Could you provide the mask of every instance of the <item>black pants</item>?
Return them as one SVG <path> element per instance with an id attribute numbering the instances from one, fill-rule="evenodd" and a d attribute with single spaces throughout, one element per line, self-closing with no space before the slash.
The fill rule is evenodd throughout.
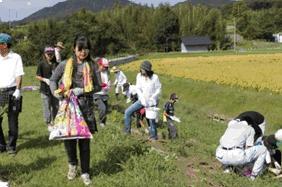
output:
<path id="1" fill-rule="evenodd" d="M 74 165 L 78 165 L 77 152 L 77 143 L 79 148 L 80 160 L 81 170 L 82 174 L 84 173 L 88 173 L 89 175 L 90 169 L 90 139 L 80 139 L 78 140 L 65 140 L 64 143 L 66 151 L 68 156 L 68 160 L 69 164 Z"/>
<path id="2" fill-rule="evenodd" d="M 106 123 L 106 118 L 108 107 L 108 96 L 106 95 L 98 95 L 100 96 L 95 96 L 95 97 L 94 101 L 97 106 L 98 106 L 99 114 L 99 123 L 107 124 Z"/>
<path id="3" fill-rule="evenodd" d="M 177 129 L 175 125 L 174 125 L 172 120 L 168 119 L 167 122 L 168 126 L 168 130 L 169 138 L 171 139 L 175 139 L 177 136 Z"/>
<path id="4" fill-rule="evenodd" d="M 84 96 L 80 96 L 78 99 L 79 106 L 85 120 L 88 126 L 91 133 L 95 133 L 93 132 L 97 131 L 97 126 L 94 113 L 94 109 L 93 96 L 91 95 L 86 95 Z"/>
<path id="5" fill-rule="evenodd" d="M 15 100 L 11 99 L 11 95 L 10 97 L 8 107 L 8 130 L 9 128 L 8 135 L 8 144 L 6 144 L 5 137 L 3 131 L 2 125 L 3 117 L 0 117 L 0 151 L 4 151 L 7 149 L 12 150 L 16 150 L 16 144 L 18 137 L 18 119 L 19 113 L 21 109 L 17 108 L 17 102 L 21 102 L 21 100 Z"/>

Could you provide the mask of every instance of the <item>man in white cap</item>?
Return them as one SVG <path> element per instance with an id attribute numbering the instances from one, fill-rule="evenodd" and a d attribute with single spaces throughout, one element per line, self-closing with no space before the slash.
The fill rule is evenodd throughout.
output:
<path id="1" fill-rule="evenodd" d="M 15 53 L 10 50 L 11 46 L 11 42 L 12 40 L 11 36 L 5 33 L 0 33 L 0 103 L 1 107 L 7 106 L 8 116 L 9 131 L 8 136 L 8 143 L 6 144 L 5 138 L 2 127 L 3 116 L 0 116 L 0 152 L 8 151 L 9 154 L 16 155 L 16 144 L 18 137 L 18 117 L 21 110 L 21 90 L 20 92 L 21 87 L 22 77 L 24 75 L 22 59 L 21 56 Z"/>
<path id="2" fill-rule="evenodd" d="M 232 119 L 228 124 L 228 126 L 224 134 L 221 138 L 220 143 L 216 151 L 216 158 L 225 166 L 241 166 L 249 163 L 254 162 L 254 165 L 252 169 L 251 174 L 249 177 L 251 180 L 255 180 L 255 179 L 262 171 L 264 167 L 267 151 L 266 146 L 259 144 L 254 146 L 254 142 L 255 130 L 246 122 L 248 121 L 237 119 Z"/>

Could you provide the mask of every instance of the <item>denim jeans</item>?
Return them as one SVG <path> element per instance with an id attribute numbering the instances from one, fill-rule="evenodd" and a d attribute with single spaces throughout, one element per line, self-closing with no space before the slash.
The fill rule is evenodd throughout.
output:
<path id="1" fill-rule="evenodd" d="M 125 119 L 124 123 L 125 121 L 125 127 L 124 131 L 127 133 L 130 133 L 131 131 L 131 117 L 133 113 L 143 107 L 140 101 L 137 101 L 134 103 L 125 110 L 124 121 Z"/>
<path id="2" fill-rule="evenodd" d="M 155 119 L 148 119 L 150 127 L 149 126 L 150 138 L 153 139 L 157 140 L 158 139 L 157 134 L 157 125 Z"/>

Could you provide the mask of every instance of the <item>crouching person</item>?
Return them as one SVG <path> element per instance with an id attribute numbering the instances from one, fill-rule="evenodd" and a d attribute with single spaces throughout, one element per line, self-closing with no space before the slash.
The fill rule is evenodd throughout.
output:
<path id="1" fill-rule="evenodd" d="M 230 169 L 227 167 L 234 166 L 241 166 L 252 162 L 254 163 L 251 174 L 249 177 L 251 180 L 255 180 L 255 179 L 262 171 L 264 167 L 267 150 L 264 145 L 254 145 L 254 138 L 255 132 L 253 128 L 245 121 L 241 121 L 238 119 L 232 119 L 228 124 L 228 126 L 224 134 L 220 140 L 220 144 L 216 151 L 216 157 L 223 165 L 226 170 Z"/>
<path id="2" fill-rule="evenodd" d="M 282 129 L 280 129 L 274 134 L 272 134 L 268 136 L 263 137 L 263 143 L 267 149 L 268 150 L 266 158 L 266 162 L 268 166 L 268 170 L 276 175 L 282 174 L 281 173 L 281 152 L 278 148 L 278 143 L 282 141 Z"/>
<path id="3" fill-rule="evenodd" d="M 59 99 L 65 98 L 69 97 L 69 93 L 73 92 L 72 93 L 77 96 L 80 109 L 85 120 L 92 134 L 96 129 L 96 122 L 94 116 L 94 112 L 93 95 L 94 91 L 98 91 L 100 88 L 98 81 L 97 75 L 91 72 L 96 72 L 95 66 L 91 59 L 90 53 L 91 47 L 90 41 L 87 37 L 83 36 L 77 36 L 74 41 L 73 48 L 73 57 L 72 57 L 65 61 L 60 63 L 55 70 L 50 79 L 50 86 L 52 94 Z M 77 144 L 79 149 L 81 172 L 82 173 L 81 177 L 85 185 L 89 185 L 91 182 L 89 174 L 90 172 L 90 139 L 72 139 L 70 140 L 64 140 L 65 149 L 68 157 L 69 165 L 69 170 L 67 176 L 68 180 L 73 180 L 77 174 L 77 167 L 78 163 L 77 154 Z M 61 79 L 62 83 L 58 90 L 58 84 Z"/>

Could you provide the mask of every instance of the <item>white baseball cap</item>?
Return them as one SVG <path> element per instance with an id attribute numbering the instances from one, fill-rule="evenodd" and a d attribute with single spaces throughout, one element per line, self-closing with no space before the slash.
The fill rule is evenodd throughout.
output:
<path id="1" fill-rule="evenodd" d="M 275 139 L 278 141 L 282 141 L 282 129 L 279 129 L 275 134 Z"/>

